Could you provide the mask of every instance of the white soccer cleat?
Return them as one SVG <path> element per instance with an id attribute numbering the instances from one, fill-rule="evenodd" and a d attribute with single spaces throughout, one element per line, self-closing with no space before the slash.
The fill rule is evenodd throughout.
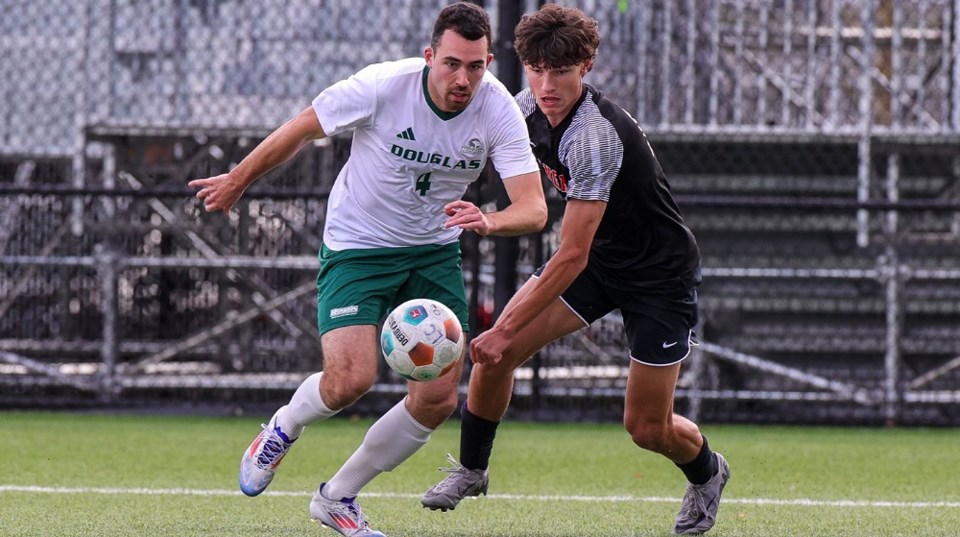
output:
<path id="1" fill-rule="evenodd" d="M 387 537 L 382 533 L 370 528 L 360 507 L 355 498 L 336 500 L 327 499 L 321 492 L 326 483 L 323 482 L 311 500 L 309 511 L 312 519 L 330 528 L 346 537 Z"/>
<path id="2" fill-rule="evenodd" d="M 240 462 L 239 482 L 242 492 L 249 496 L 256 496 L 265 490 L 272 480 L 277 468 L 295 440 L 290 440 L 280 429 L 277 425 L 277 416 L 287 407 L 283 406 L 279 409 L 267 424 L 261 424 L 262 430 L 245 452 Z"/>

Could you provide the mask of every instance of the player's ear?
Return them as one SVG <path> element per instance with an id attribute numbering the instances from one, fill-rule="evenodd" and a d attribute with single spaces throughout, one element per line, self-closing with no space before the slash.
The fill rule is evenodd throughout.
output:
<path id="1" fill-rule="evenodd" d="M 490 53 L 488 53 L 486 60 L 486 66 L 489 66 L 492 62 L 494 58 L 494 54 Z"/>
<path id="2" fill-rule="evenodd" d="M 592 68 L 593 64 L 593 60 L 591 59 L 592 60 L 587 60 L 583 65 L 581 69 L 581 76 L 585 76 Z"/>
<path id="3" fill-rule="evenodd" d="M 432 47 L 428 46 L 424 48 L 424 57 L 428 66 L 432 68 L 433 56 L 433 51 Z"/>

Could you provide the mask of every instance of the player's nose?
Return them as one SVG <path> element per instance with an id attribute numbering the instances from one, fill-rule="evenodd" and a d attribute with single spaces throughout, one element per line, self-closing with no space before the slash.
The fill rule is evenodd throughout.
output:
<path id="1" fill-rule="evenodd" d="M 469 82 L 468 73 L 466 68 L 460 68 L 455 71 L 454 76 L 454 85 L 460 89 L 465 89 L 469 86 Z"/>
<path id="2" fill-rule="evenodd" d="M 556 89 L 557 85 L 555 82 L 554 76 L 548 72 L 541 77 L 540 87 L 545 91 L 551 91 Z"/>

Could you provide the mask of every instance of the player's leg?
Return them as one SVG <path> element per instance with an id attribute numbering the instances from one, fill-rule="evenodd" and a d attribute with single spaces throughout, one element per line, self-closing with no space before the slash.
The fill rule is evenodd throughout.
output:
<path id="1" fill-rule="evenodd" d="M 443 422 L 456 406 L 458 380 L 462 372 L 462 359 L 445 375 L 432 381 L 419 383 L 410 381 L 410 393 L 373 424 L 366 434 L 362 443 L 329 481 L 322 484 L 312 499 L 310 507 L 311 517 L 345 535 L 358 536 L 378 536 L 382 534 L 371 529 L 356 499 L 362 488 L 381 473 L 391 471 L 411 456 L 427 442 L 432 431 Z M 417 417 L 411 411 L 415 401 L 418 409 L 431 409 L 434 413 Z"/>
<path id="2" fill-rule="evenodd" d="M 538 317 L 516 335 L 510 347 L 505 352 L 501 361 L 496 364 L 474 364 L 470 377 L 467 401 L 461 410 L 460 462 L 448 455 L 451 466 L 442 469 L 450 474 L 423 495 L 421 502 L 426 508 L 443 510 L 454 509 L 463 498 L 487 493 L 489 481 L 489 461 L 498 426 L 509 404 L 513 386 L 513 372 L 543 346 L 562 336 L 584 327 L 586 322 L 577 315 L 560 299 L 556 299 L 544 309 Z M 523 298 L 535 280 L 530 280 L 520 289 L 507 306 Z"/>
<path id="3" fill-rule="evenodd" d="M 633 440 L 639 447 L 660 453 L 675 463 L 685 474 L 688 484 L 681 510 L 677 517 L 674 533 L 698 534 L 709 530 L 715 523 L 721 493 L 730 475 L 729 467 L 721 454 L 712 452 L 706 439 L 693 422 L 673 412 L 673 398 L 680 365 L 659 366 L 645 365 L 633 360 L 630 367 L 626 397 L 624 424 Z"/>
<path id="4" fill-rule="evenodd" d="M 375 380 L 378 364 L 379 351 L 376 325 L 362 325 L 345 327 L 329 331 L 321 337 L 324 354 L 324 374 L 319 385 L 320 399 L 338 408 L 342 408 L 354 402 L 370 389 Z M 331 487 L 332 479 L 319 486 L 312 499 L 309 508 L 311 518 L 344 535 L 355 537 L 382 537 L 383 534 L 370 528 L 365 516 L 356 498 L 356 493 L 344 492 Z M 350 478 L 361 480 L 364 484 L 380 472 L 371 472 L 369 476 L 361 471 L 345 471 L 341 469 L 334 478 L 344 473 Z M 352 455 L 351 460 L 359 456 L 370 439 L 383 436 L 371 428 L 359 450 Z"/>
<path id="5" fill-rule="evenodd" d="M 706 439 L 692 421 L 674 413 L 674 397 L 681 361 L 688 355 L 692 339 L 692 327 L 696 321 L 696 295 L 691 293 L 688 300 L 678 300 L 671 304 L 660 297 L 653 299 L 656 305 L 633 303 L 630 310 L 623 311 L 625 327 L 631 348 L 631 361 L 626 391 L 624 424 L 635 444 L 642 448 L 662 454 L 676 464 L 683 472 L 689 483 L 683 506 L 677 518 L 676 533 L 701 533 L 713 527 L 722 489 L 729 477 L 729 470 L 723 457 L 711 451 Z"/>
<path id="6" fill-rule="evenodd" d="M 456 410 L 458 382 L 462 373 L 462 358 L 442 377 L 428 382 L 408 382 L 409 395 L 394 406 L 371 426 L 358 448 L 331 479 L 318 490 L 311 505 L 311 515 L 344 534 L 348 528 L 335 525 L 345 520 L 363 527 L 365 531 L 371 531 L 360 514 L 355 517 L 350 514 L 360 511 L 354 500 L 363 487 L 381 473 L 393 470 L 427 442 L 433 430 Z M 440 301 L 456 313 L 464 330 L 468 326 L 465 293 L 458 244 L 408 249 L 391 260 L 392 265 L 406 274 L 405 280 L 396 292 L 394 302 L 399 303 L 414 297 L 425 297 Z"/>
<path id="7" fill-rule="evenodd" d="M 455 313 L 465 334 L 469 331 L 469 316 L 464 283 L 459 245 L 454 243 L 436 249 L 418 257 L 408 280 L 399 293 L 398 300 L 403 300 L 419 297 L 426 297 L 441 302 Z M 456 409 L 458 398 L 458 386 L 463 368 L 463 354 L 455 367 L 437 380 L 427 382 L 408 382 L 409 394 L 406 405 L 414 419 L 423 426 L 432 429 L 439 427 Z"/>
<path id="8" fill-rule="evenodd" d="M 336 499 L 356 497 L 364 486 L 381 473 L 391 471 L 419 450 L 429 439 L 431 433 L 455 410 L 457 401 L 457 386 L 462 370 L 462 360 L 442 377 L 428 382 L 409 381 L 409 394 L 395 405 L 372 425 L 358 448 L 327 483 L 324 492 L 327 497 Z"/>
<path id="9" fill-rule="evenodd" d="M 324 247 L 320 251 L 321 268 L 318 278 L 318 323 L 324 360 L 324 370 L 305 379 L 294 393 L 289 403 L 278 410 L 244 453 L 240 466 L 240 486 L 242 491 L 251 496 L 257 495 L 270 484 L 281 461 L 307 425 L 327 419 L 363 395 L 374 382 L 379 357 L 376 327 L 386 308 L 385 295 L 390 295 L 399 287 L 405 276 L 392 271 L 390 261 L 378 262 L 385 255 L 379 250 L 333 252 Z"/>
<path id="10" fill-rule="evenodd" d="M 287 404 L 278 409 L 269 422 L 262 426 L 263 430 L 244 453 L 240 467 L 240 485 L 243 492 L 250 496 L 255 496 L 264 490 L 272 480 L 282 460 L 306 426 L 329 418 L 353 402 L 369 389 L 375 379 L 377 363 L 376 327 L 368 325 L 342 327 L 323 334 L 321 341 L 324 357 L 324 371 L 312 375 L 303 381 Z"/>

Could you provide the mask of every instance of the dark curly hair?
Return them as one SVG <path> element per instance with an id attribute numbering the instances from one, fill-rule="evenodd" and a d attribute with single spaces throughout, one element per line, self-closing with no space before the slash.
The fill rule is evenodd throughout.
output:
<path id="1" fill-rule="evenodd" d="M 457 2 L 446 7 L 439 13 L 434 25 L 431 40 L 431 47 L 436 49 L 444 32 L 449 29 L 468 40 L 473 41 L 486 37 L 488 49 L 492 41 L 490 21 L 486 11 L 477 5 L 467 2 Z"/>
<path id="2" fill-rule="evenodd" d="M 595 59 L 600 43 L 600 35 L 597 21 L 587 16 L 580 9 L 563 7 L 555 4 L 547 4 L 535 13 L 523 16 L 515 29 L 515 48 L 523 64 L 553 69 L 567 67 Z"/>

